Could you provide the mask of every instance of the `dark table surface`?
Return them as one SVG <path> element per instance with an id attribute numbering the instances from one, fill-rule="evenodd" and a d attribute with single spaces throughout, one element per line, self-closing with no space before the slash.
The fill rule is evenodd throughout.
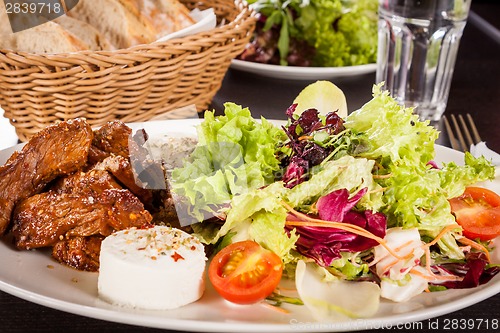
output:
<path id="1" fill-rule="evenodd" d="M 498 123 L 500 116 L 500 42 L 497 31 L 489 29 L 493 27 L 499 28 L 500 4 L 496 1 L 482 1 L 474 0 L 472 6 L 473 13 L 466 27 L 459 51 L 446 114 L 471 113 L 475 121 L 483 140 L 495 151 L 500 151 L 500 127 Z M 43 306 L 0 292 L 0 332 L 161 332 L 168 331 L 104 321 L 71 314 Z M 224 102 L 231 101 L 250 108 L 253 114 L 257 116 L 262 115 L 270 119 L 283 119 L 284 112 L 294 98 L 310 81 L 292 81 L 264 78 L 251 74 L 230 70 L 227 74 L 220 90 L 213 100 L 213 108 L 220 111 Z M 422 321 L 420 326 L 413 326 L 413 330 L 424 331 L 446 330 L 446 323 L 449 329 L 453 329 L 452 323 L 460 324 L 459 320 L 475 320 L 476 325 L 474 330 L 497 331 L 500 319 L 500 293 L 479 303 L 433 319 Z M 350 111 L 357 109 L 370 99 L 372 86 L 375 78 L 375 73 L 352 78 L 333 80 L 345 93 Z M 439 138 L 439 143 L 449 145 L 444 130 Z M 477 325 L 480 321 L 484 322 L 482 326 Z M 489 322 L 488 330 L 485 323 Z"/>

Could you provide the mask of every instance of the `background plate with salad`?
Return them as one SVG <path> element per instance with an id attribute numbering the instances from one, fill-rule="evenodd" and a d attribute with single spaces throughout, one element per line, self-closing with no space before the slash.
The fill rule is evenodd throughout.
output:
<path id="1" fill-rule="evenodd" d="M 232 64 L 232 68 L 280 78 L 305 79 L 319 79 L 361 74 L 375 70 L 377 42 L 377 0 L 362 0 L 358 1 L 344 0 L 249 0 L 250 5 L 257 11 L 258 21 L 253 37 L 244 50 Z M 289 68 L 281 70 L 267 65 L 274 65 Z M 245 66 L 245 62 L 261 65 Z"/>

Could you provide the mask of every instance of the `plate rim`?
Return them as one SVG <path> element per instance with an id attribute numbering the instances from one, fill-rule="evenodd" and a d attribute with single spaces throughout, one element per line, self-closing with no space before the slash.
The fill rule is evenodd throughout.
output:
<path id="1" fill-rule="evenodd" d="M 351 66 L 335 67 L 309 67 L 287 66 L 283 66 L 271 64 L 265 64 L 241 60 L 239 59 L 232 59 L 230 68 L 250 73 L 256 74 L 260 76 L 286 79 L 307 80 L 315 79 L 340 78 L 355 76 L 371 73 L 376 71 L 377 64 L 375 63 Z"/>

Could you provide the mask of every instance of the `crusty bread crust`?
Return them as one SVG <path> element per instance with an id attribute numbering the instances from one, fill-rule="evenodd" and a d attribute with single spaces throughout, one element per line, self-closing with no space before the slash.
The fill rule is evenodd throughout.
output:
<path id="1" fill-rule="evenodd" d="M 187 27 L 195 23 L 194 19 L 190 15 L 189 10 L 181 3 L 177 0 L 135 0 L 142 3 L 142 11 L 154 27 L 156 31 L 156 40 L 164 36 Z"/>
<path id="2" fill-rule="evenodd" d="M 131 46 L 145 43 L 149 43 L 155 38 L 152 33 L 140 20 L 140 18 L 122 5 L 119 0 L 101 0 L 97 3 L 91 0 L 80 0 L 77 6 L 67 13 L 70 16 L 82 20 L 97 28 L 110 42 L 118 48 L 127 48 Z"/>
<path id="3" fill-rule="evenodd" d="M 16 50 L 31 53 L 67 53 L 80 51 L 89 49 L 89 46 L 77 37 L 66 30 L 56 23 L 51 21 L 45 23 L 29 29 L 18 32 L 15 35 L 15 44 Z"/>
<path id="4" fill-rule="evenodd" d="M 33 53 L 63 53 L 90 50 L 94 51 L 120 49 L 142 44 L 151 43 L 164 36 L 189 26 L 195 23 L 189 14 L 189 10 L 178 0 L 80 0 L 77 5 L 64 15 L 52 21 L 13 34 L 2 2 L 0 0 L 0 49 L 8 49 Z"/>
<path id="5" fill-rule="evenodd" d="M 88 45 L 90 50 L 94 51 L 107 50 L 112 50 L 116 48 L 108 41 L 108 39 L 95 28 L 86 22 L 77 19 L 66 15 L 62 15 L 53 21 L 58 24 Z"/>
<path id="6" fill-rule="evenodd" d="M 15 43 L 14 36 L 11 29 L 9 21 L 3 1 L 0 1 L 0 49 L 15 49 Z"/>

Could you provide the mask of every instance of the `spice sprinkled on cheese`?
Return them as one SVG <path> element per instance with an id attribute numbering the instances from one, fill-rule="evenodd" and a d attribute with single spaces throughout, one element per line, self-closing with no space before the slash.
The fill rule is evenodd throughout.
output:
<path id="1" fill-rule="evenodd" d="M 206 261 L 203 245 L 194 237 L 178 229 L 164 226 L 156 226 L 152 228 L 142 229 L 133 228 L 117 232 L 105 238 L 101 246 L 98 286 L 99 296 L 110 303 L 131 307 L 162 310 L 176 308 L 194 302 L 202 296 L 205 286 L 204 274 Z"/>

